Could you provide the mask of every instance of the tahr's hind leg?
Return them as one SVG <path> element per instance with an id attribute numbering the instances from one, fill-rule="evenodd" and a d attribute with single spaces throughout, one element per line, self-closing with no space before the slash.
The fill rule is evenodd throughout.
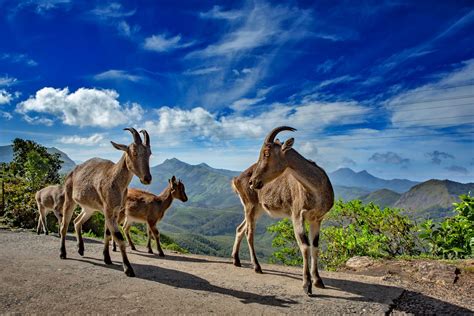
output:
<path id="1" fill-rule="evenodd" d="M 232 254 L 233 262 L 234 266 L 241 267 L 240 256 L 239 258 L 240 245 L 246 231 L 246 223 L 245 218 L 240 225 L 236 227 L 236 235 L 233 248 Z"/>

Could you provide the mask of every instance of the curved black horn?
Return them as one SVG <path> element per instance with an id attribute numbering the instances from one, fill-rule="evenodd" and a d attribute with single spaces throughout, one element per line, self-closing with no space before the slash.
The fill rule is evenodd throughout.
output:
<path id="1" fill-rule="evenodd" d="M 296 129 L 288 126 L 282 126 L 275 128 L 269 133 L 265 139 L 265 143 L 273 143 L 274 140 L 276 136 L 279 132 L 287 130 L 290 131 L 296 131 Z"/>
<path id="2" fill-rule="evenodd" d="M 144 141 L 146 146 L 149 147 L 150 147 L 150 140 L 148 132 L 145 130 L 141 130 L 140 133 L 142 133 L 144 137 Z"/>
<path id="3" fill-rule="evenodd" d="M 134 140 L 135 143 L 138 144 L 142 144 L 142 141 L 139 134 L 136 129 L 132 128 L 134 127 L 130 127 L 128 128 L 124 128 L 124 130 L 127 130 L 131 132 L 133 136 Z"/>

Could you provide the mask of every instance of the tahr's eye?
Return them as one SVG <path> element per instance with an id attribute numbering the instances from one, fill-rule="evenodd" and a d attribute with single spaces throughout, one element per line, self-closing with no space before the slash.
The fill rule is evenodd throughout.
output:
<path id="1" fill-rule="evenodd" d="M 265 150 L 264 153 L 264 157 L 269 157 L 270 155 L 269 151 Z"/>

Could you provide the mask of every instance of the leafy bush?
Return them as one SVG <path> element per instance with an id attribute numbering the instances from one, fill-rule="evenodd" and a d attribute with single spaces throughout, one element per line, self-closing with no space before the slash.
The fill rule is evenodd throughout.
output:
<path id="1" fill-rule="evenodd" d="M 420 238 L 427 242 L 430 254 L 448 259 L 462 259 L 474 256 L 474 198 L 469 195 L 460 195 L 460 203 L 453 203 L 454 207 L 455 216 L 447 218 L 442 223 L 436 224 L 431 220 L 427 220 L 421 225 L 420 232 Z"/>
<path id="2" fill-rule="evenodd" d="M 272 242 L 272 247 L 278 249 L 273 252 L 270 258 L 270 263 L 280 263 L 286 265 L 293 266 L 297 266 L 302 265 L 303 261 L 299 247 L 295 237 L 292 222 L 286 218 L 268 227 L 267 230 L 275 236 Z"/>
<path id="3" fill-rule="evenodd" d="M 363 206 L 362 201 L 355 200 L 345 203 L 338 200 L 333 208 L 326 217 L 325 224 L 321 231 L 321 241 L 320 262 L 329 269 L 334 269 L 341 265 L 354 256 L 370 256 L 376 258 L 384 257 L 388 258 L 403 254 L 408 255 L 418 254 L 416 235 L 417 227 L 406 216 L 402 215 L 398 209 L 388 208 L 382 209 L 372 203 Z M 303 261 L 294 235 L 291 221 L 285 219 L 269 227 L 269 231 L 276 234 L 271 245 L 278 249 L 273 253 L 271 261 L 290 265 L 300 265 Z"/>

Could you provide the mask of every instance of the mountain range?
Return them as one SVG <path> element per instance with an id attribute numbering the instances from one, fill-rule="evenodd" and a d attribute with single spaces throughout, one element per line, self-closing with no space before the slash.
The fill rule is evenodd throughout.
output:
<path id="1" fill-rule="evenodd" d="M 195 253 L 222 256 L 229 256 L 232 248 L 236 226 L 244 219 L 243 208 L 237 195 L 231 188 L 231 180 L 241 172 L 222 169 L 216 169 L 204 163 L 194 165 L 172 158 L 150 169 L 153 178 L 152 185 L 143 186 L 135 176 L 129 186 L 139 188 L 158 194 L 167 186 L 168 180 L 174 175 L 184 182 L 189 202 L 175 201 L 159 225 L 161 231 L 169 235 L 180 245 Z M 348 168 L 342 168 L 328 174 L 333 185 L 336 197 L 344 200 L 359 199 L 366 203 L 372 202 L 383 207 L 395 207 L 403 209 L 411 217 L 416 219 L 431 218 L 438 220 L 451 215 L 452 203 L 457 201 L 459 195 L 474 191 L 474 183 L 463 184 L 447 180 L 430 180 L 421 183 L 404 179 L 387 180 L 376 177 L 365 171 L 356 172 Z M 271 245 L 272 235 L 265 231 L 267 226 L 278 221 L 265 215 L 257 222 L 256 249 L 259 257 L 268 258 L 272 251 Z M 53 147 L 47 150 L 51 153 L 59 153 L 64 163 L 62 171 L 70 171 L 76 164 L 63 152 Z M 0 162 L 11 162 L 13 155 L 12 146 L 0 146 Z M 242 242 L 242 255 L 245 259 L 248 254 L 246 242 Z"/>
<path id="2" fill-rule="evenodd" d="M 62 166 L 60 173 L 66 173 L 72 170 L 76 165 L 74 161 L 65 153 L 54 147 L 51 147 L 47 148 L 48 153 L 53 154 L 57 153 L 60 155 L 60 159 L 63 161 Z M 13 145 L 7 145 L 3 146 L 0 146 L 0 162 L 11 162 L 13 159 Z"/>

